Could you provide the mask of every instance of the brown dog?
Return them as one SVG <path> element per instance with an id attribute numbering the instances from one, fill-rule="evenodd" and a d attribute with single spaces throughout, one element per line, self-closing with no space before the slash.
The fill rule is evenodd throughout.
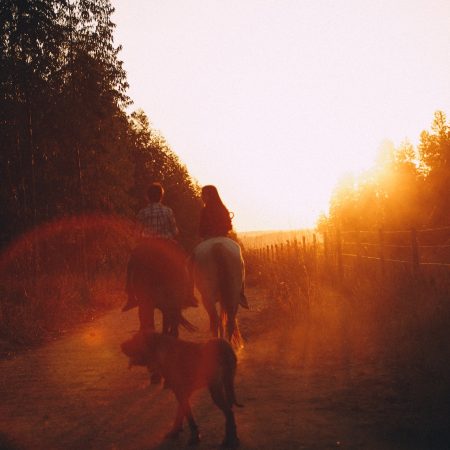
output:
<path id="1" fill-rule="evenodd" d="M 222 445 L 231 448 L 236 448 L 239 444 L 232 405 L 241 406 L 236 400 L 234 388 L 234 380 L 237 362 L 236 355 L 228 342 L 222 339 L 212 339 L 205 343 L 197 343 L 184 341 L 168 335 L 164 335 L 148 331 L 140 331 L 131 339 L 123 343 L 121 347 L 124 354 L 129 357 L 130 366 L 136 365 L 145 366 L 160 373 L 164 377 L 165 385 L 173 391 L 179 403 L 172 429 L 167 433 L 166 438 L 176 438 L 182 430 L 184 416 L 188 419 L 191 435 L 188 444 L 194 444 L 200 441 L 198 427 L 194 419 L 189 402 L 189 398 L 194 391 L 203 387 L 208 387 L 213 401 L 223 412 L 226 420 L 225 431 L 225 437 Z"/>

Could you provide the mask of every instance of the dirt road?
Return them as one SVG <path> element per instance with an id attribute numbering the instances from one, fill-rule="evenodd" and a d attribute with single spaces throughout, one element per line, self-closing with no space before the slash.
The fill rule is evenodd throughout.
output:
<path id="1" fill-rule="evenodd" d="M 441 448 L 442 441 L 416 431 L 417 416 L 409 408 L 407 401 L 399 397 L 392 374 L 377 366 L 377 361 L 359 357 L 361 349 L 353 343 L 341 321 L 324 336 L 305 328 L 295 331 L 268 332 L 271 314 L 264 313 L 265 299 L 261 293 L 250 291 L 249 297 L 253 310 L 240 312 L 241 325 L 248 344 L 240 351 L 236 387 L 238 400 L 246 405 L 235 412 L 242 449 L 388 449 Z M 176 441 L 162 441 L 163 434 L 170 428 L 175 410 L 175 400 L 170 392 L 155 386 L 149 387 L 148 376 L 144 368 L 127 369 L 127 359 L 120 352 L 120 344 L 138 328 L 136 310 L 125 313 L 116 310 L 91 323 L 83 325 L 65 337 L 10 360 L 0 362 L 0 449 L 101 449 L 135 450 L 156 449 L 165 450 L 185 448 L 189 432 Z M 220 412 L 212 405 L 207 392 L 199 392 L 193 400 L 193 409 L 203 438 L 198 450 L 217 448 L 223 438 L 224 422 Z M 201 340 L 208 338 L 206 315 L 201 307 L 188 312 L 187 317 L 200 327 L 199 333 L 183 334 L 186 339 Z"/>

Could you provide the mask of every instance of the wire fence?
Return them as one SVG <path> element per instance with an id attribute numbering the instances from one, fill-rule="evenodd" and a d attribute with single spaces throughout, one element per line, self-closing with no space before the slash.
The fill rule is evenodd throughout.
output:
<path id="1" fill-rule="evenodd" d="M 339 276 L 344 277 L 346 268 L 353 265 L 353 271 L 358 267 L 363 267 L 366 261 L 377 264 L 382 276 L 386 275 L 387 268 L 398 265 L 408 268 L 411 274 L 417 277 L 432 268 L 449 273 L 450 269 L 450 226 L 431 229 L 390 230 L 362 231 L 344 231 L 334 230 L 330 233 L 331 245 L 334 249 L 334 255 Z M 325 234 L 324 239 L 330 239 Z"/>
<path id="2" fill-rule="evenodd" d="M 341 231 L 337 229 L 331 229 L 323 233 L 309 233 L 292 240 L 286 240 L 285 242 L 246 249 L 246 254 L 250 261 L 258 261 L 260 272 L 265 273 L 282 261 L 302 261 L 309 275 L 325 275 L 343 283 L 346 279 L 362 276 L 380 278 L 395 277 L 401 272 L 417 279 L 434 278 L 450 282 L 450 226 L 436 228 L 400 230 L 369 230 Z"/>

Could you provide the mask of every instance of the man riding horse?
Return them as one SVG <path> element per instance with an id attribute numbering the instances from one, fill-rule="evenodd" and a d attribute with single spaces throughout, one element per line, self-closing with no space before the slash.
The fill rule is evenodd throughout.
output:
<path id="1" fill-rule="evenodd" d="M 186 256 L 182 248 L 175 240 L 178 234 L 178 230 L 172 209 L 162 203 L 164 191 L 160 183 L 153 183 L 149 188 L 147 193 L 149 202 L 147 206 L 139 211 L 137 216 L 139 227 L 140 241 L 132 253 L 128 264 L 126 288 L 128 299 L 127 303 L 121 310 L 125 311 L 138 306 L 141 329 L 154 329 L 154 309 L 159 308 L 163 313 L 163 331 L 174 335 L 178 334 L 177 328 L 178 324 L 187 326 L 188 322 L 181 316 L 181 309 L 198 305 L 190 289 L 189 277 L 186 268 Z"/>

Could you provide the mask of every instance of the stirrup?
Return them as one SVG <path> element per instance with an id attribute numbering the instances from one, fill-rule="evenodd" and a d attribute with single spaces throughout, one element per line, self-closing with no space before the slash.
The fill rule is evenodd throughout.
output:
<path id="1" fill-rule="evenodd" d="M 249 309 L 249 306 L 247 298 L 244 293 L 241 293 L 240 296 L 240 303 L 239 301 L 240 306 L 241 306 L 246 309 Z"/>

